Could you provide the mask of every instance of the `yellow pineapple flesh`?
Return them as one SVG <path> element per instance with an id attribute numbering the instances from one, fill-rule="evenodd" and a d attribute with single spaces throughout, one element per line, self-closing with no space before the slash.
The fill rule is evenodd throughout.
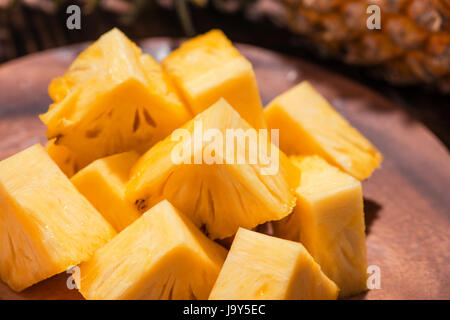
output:
<path id="1" fill-rule="evenodd" d="M 240 228 L 237 234 L 220 273 L 210 295 L 209 300 L 226 300 L 230 299 L 245 300 L 309 300 L 324 299 L 331 300 L 337 298 L 339 290 L 335 283 L 328 278 L 304 247 L 299 243 L 277 238 Z"/>
<path id="2" fill-rule="evenodd" d="M 0 278 L 15 291 L 20 291 L 38 282 L 68 269 L 91 257 L 95 251 L 116 235 L 114 229 L 76 189 L 51 159 L 41 145 L 35 145 L 0 162 Z"/>
<path id="3" fill-rule="evenodd" d="M 87 299 L 103 300 L 148 299 L 206 299 L 215 281 L 226 256 L 226 250 L 202 234 L 183 214 L 177 211 L 168 201 L 164 200 L 149 210 L 106 245 L 97 251 L 91 260 L 80 265 L 80 277 L 75 279 L 82 295 Z"/>
<path id="4" fill-rule="evenodd" d="M 139 157 L 138 153 L 131 151 L 99 159 L 93 162 L 73 176 L 71 180 L 76 187 L 104 217 L 119 232 L 141 216 L 141 213 L 130 203 L 125 198 L 125 194 L 126 184 L 128 180 L 129 171 Z"/>
<path id="5" fill-rule="evenodd" d="M 53 140 L 48 141 L 45 147 L 47 152 L 52 159 L 58 166 L 63 172 L 66 176 L 70 178 L 77 171 L 76 164 L 75 156 L 73 152 L 68 148 L 66 146 L 60 145 L 56 143 L 56 139 L 51 139 Z"/>
<path id="6" fill-rule="evenodd" d="M 163 60 L 163 67 L 171 77 L 194 114 L 198 114 L 214 103 L 220 98 L 226 99 L 250 125 L 256 128 L 265 128 L 262 106 L 254 73 L 250 62 L 244 58 L 220 30 L 213 30 L 205 34 L 184 42 L 180 47 Z"/>
<path id="7" fill-rule="evenodd" d="M 218 157 L 214 163 L 206 163 L 205 157 L 213 142 L 196 146 L 196 125 L 202 126 L 204 132 L 214 130 L 226 138 L 226 131 L 234 129 L 244 132 L 255 132 L 224 99 L 222 99 L 180 128 L 190 134 L 190 140 L 173 140 L 173 135 L 160 142 L 143 155 L 132 169 L 127 187 L 127 198 L 142 210 L 163 198 L 167 199 L 176 207 L 193 220 L 195 224 L 213 239 L 222 239 L 233 235 L 240 225 L 250 229 L 264 222 L 283 218 L 290 213 L 295 205 L 295 188 L 299 178 L 298 170 L 281 151 L 270 160 L 269 167 L 276 162 L 280 162 L 277 170 L 270 174 L 263 174 L 263 170 L 269 168 L 259 160 L 252 165 L 245 154 L 249 153 L 250 145 L 261 147 L 264 141 L 249 134 L 247 140 L 234 140 L 234 158 L 229 156 L 223 149 L 215 150 Z M 174 163 L 172 154 L 181 146 L 195 150 L 185 155 L 188 162 Z M 278 148 L 271 143 L 266 149 L 275 155 Z M 236 158 L 242 156 L 245 160 L 241 165 Z M 194 164 L 197 158 L 203 161 L 198 164 Z"/>
<path id="8" fill-rule="evenodd" d="M 142 53 L 139 48 L 117 29 L 113 29 L 102 36 L 78 56 L 64 75 L 51 81 L 49 93 L 54 102 L 46 113 L 40 116 L 42 121 L 47 125 L 47 135 L 49 139 L 56 138 L 59 145 L 64 145 L 75 153 L 78 170 L 95 160 L 116 153 L 133 150 L 144 152 L 152 145 L 191 118 L 190 113 L 178 97 L 172 84 L 160 65 L 151 57 Z"/>
<path id="9" fill-rule="evenodd" d="M 305 81 L 277 97 L 268 105 L 264 112 L 268 128 L 280 128 L 280 149 L 289 155 L 318 154 L 333 164 L 360 180 L 368 178 L 381 162 L 382 156 L 378 150 L 340 115 L 332 107 L 309 83 Z"/>
<path id="10" fill-rule="evenodd" d="M 332 166 L 318 156 L 291 157 L 293 163 L 298 166 L 301 171 L 301 180 L 297 192 L 297 205 L 291 215 L 279 221 L 273 223 L 274 235 L 287 239 L 301 242 L 320 265 L 325 274 L 340 287 L 340 297 L 347 297 L 366 290 L 367 269 L 363 201 L 361 182 L 349 175 Z"/>

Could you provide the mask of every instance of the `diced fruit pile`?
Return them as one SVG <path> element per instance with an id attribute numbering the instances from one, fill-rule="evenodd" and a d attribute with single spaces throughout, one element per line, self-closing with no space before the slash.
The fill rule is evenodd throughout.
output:
<path id="1" fill-rule="evenodd" d="M 81 294 L 87 299 L 331 299 L 350 297 L 366 290 L 366 258 L 365 229 L 361 180 L 369 177 L 380 164 L 382 157 L 375 147 L 333 109 L 329 103 L 307 82 L 303 82 L 274 99 L 264 111 L 252 66 L 220 31 L 214 30 L 186 42 L 159 63 L 143 52 L 119 30 L 113 29 L 81 53 L 64 75 L 52 81 L 48 90 L 54 102 L 40 119 L 47 125 L 47 146 L 34 145 L 0 162 L 0 277 L 12 290 L 21 291 L 45 279 L 76 266 L 75 281 Z M 245 133 L 243 140 L 233 135 L 231 141 L 220 141 L 220 137 L 229 138 L 229 132 Z M 277 131 L 280 141 L 273 141 L 268 133 Z M 263 224 L 272 226 L 266 234 L 260 232 Z M 211 136 L 198 138 L 198 128 Z"/>

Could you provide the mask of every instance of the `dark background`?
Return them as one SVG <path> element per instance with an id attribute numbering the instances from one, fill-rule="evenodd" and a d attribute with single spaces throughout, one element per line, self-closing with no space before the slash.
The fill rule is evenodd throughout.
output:
<path id="1" fill-rule="evenodd" d="M 414 117 L 421 121 L 436 134 L 446 146 L 450 148 L 450 97 L 432 89 L 418 86 L 412 87 L 396 87 L 374 77 L 368 69 L 346 65 L 336 60 L 325 59 L 321 58 L 298 40 L 297 36 L 265 19 L 250 21 L 241 13 L 229 14 L 217 11 L 211 6 L 201 8 L 190 6 L 189 11 L 196 34 L 205 32 L 213 28 L 222 29 L 232 41 L 245 43 L 259 46 L 301 58 L 343 75 L 369 87 L 406 109 Z M 175 10 L 155 5 L 148 7 L 130 22 L 116 12 L 96 10 L 82 17 L 81 30 L 69 30 L 65 27 L 68 15 L 64 11 L 53 13 L 27 6 L 18 6 L 8 11 L 0 11 L 0 63 L 31 53 L 47 49 L 84 41 L 92 41 L 111 28 L 117 26 L 134 40 L 149 37 L 183 37 L 187 34 Z"/>

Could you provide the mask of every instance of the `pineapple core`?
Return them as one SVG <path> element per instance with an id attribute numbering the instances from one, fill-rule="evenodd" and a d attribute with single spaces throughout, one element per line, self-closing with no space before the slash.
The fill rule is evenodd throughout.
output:
<path id="1" fill-rule="evenodd" d="M 140 217 L 141 213 L 130 203 L 125 198 L 125 190 L 129 172 L 131 168 L 137 160 L 139 156 L 136 152 L 131 151 L 96 160 L 80 171 L 70 179 L 76 187 L 104 217 L 119 232 Z"/>
<path id="2" fill-rule="evenodd" d="M 152 145 L 191 118 L 190 113 L 178 97 L 162 67 L 151 57 L 145 54 L 119 30 L 113 29 L 102 36 L 78 56 L 64 75 L 53 80 L 49 87 L 49 93 L 54 102 L 46 113 L 39 117 L 47 125 L 47 138 L 56 138 L 57 144 L 66 146 L 76 155 L 77 169 L 80 169 L 96 159 L 117 153 L 133 150 L 144 152 Z"/>
<path id="3" fill-rule="evenodd" d="M 162 61 L 163 66 L 173 80 L 194 114 L 198 114 L 222 97 L 226 99 L 250 125 L 256 128 L 265 128 L 264 116 L 261 102 L 253 69 L 249 61 L 244 58 L 220 30 L 214 30 L 185 42 Z"/>
<path id="4" fill-rule="evenodd" d="M 58 166 L 63 172 L 66 176 L 70 178 L 77 171 L 76 164 L 75 156 L 71 150 L 65 146 L 61 145 L 55 144 L 56 139 L 52 139 L 46 143 L 45 148 L 47 152 L 52 159 Z"/>
<path id="5" fill-rule="evenodd" d="M 280 149 L 289 155 L 317 154 L 356 178 L 362 180 L 369 177 L 382 161 L 382 156 L 378 150 L 340 115 L 332 107 L 309 83 L 305 81 L 277 97 L 268 105 L 264 112 L 265 119 L 268 127 L 280 129 Z"/>
<path id="6" fill-rule="evenodd" d="M 250 134 L 256 131 L 224 100 L 222 99 L 197 116 L 180 129 L 182 133 L 189 133 L 189 139 L 178 140 L 173 138 L 178 130 L 156 145 L 140 158 L 131 171 L 126 193 L 128 199 L 142 211 L 164 197 L 185 214 L 212 239 L 222 239 L 234 235 L 240 225 L 250 229 L 264 222 L 281 219 L 289 214 L 295 205 L 295 190 L 299 177 L 299 171 L 281 151 L 273 144 Z M 278 162 L 278 170 L 272 174 L 263 174 L 263 169 L 267 168 L 259 159 L 253 165 L 246 156 L 253 150 L 250 146 L 255 146 L 261 150 L 264 144 L 272 155 L 279 155 L 270 161 L 270 167 L 274 168 L 273 163 Z M 240 130 L 249 134 L 245 140 L 236 139 L 233 143 L 234 158 L 227 156 L 227 152 L 222 149 L 226 145 L 230 145 L 229 141 L 223 141 L 219 138 L 227 139 L 227 132 Z M 196 138 L 199 126 L 206 132 L 214 132 L 218 135 L 201 146 Z M 192 154 L 187 151 L 185 159 L 190 161 L 181 163 L 174 162 L 173 155 L 178 153 L 179 149 L 193 150 Z M 215 161 L 207 163 L 206 157 L 215 154 Z M 212 145 L 220 146 L 218 150 L 211 151 Z M 236 157 L 245 160 L 240 164 L 236 161 Z"/>
<path id="7" fill-rule="evenodd" d="M 145 213 L 102 248 L 97 251 L 91 260 L 81 264 L 79 276 L 75 280 L 81 293 L 86 299 L 106 300 L 127 299 L 206 299 L 210 292 L 226 256 L 226 250 L 205 236 L 185 217 L 167 201 L 163 200 Z"/>
<path id="8" fill-rule="evenodd" d="M 292 157 L 292 162 L 301 169 L 301 181 L 297 191 L 297 205 L 291 215 L 280 221 L 273 223 L 275 235 L 287 239 L 301 242 L 320 265 L 325 274 L 340 287 L 340 297 L 347 297 L 366 290 L 366 258 L 365 229 L 361 183 L 351 176 L 330 165 L 324 160 L 318 156 L 306 156 L 302 157 Z"/>
<path id="9" fill-rule="evenodd" d="M 98 248 L 102 246 L 116 234 L 113 228 L 77 190 L 52 160 L 41 145 L 35 145 L 7 159 L 0 162 L 0 278 L 15 291 L 20 291 L 42 280 L 64 271 L 77 264 L 88 259 Z"/>
<path id="10" fill-rule="evenodd" d="M 226 300 L 230 299 L 245 300 L 314 300 L 318 299 L 327 300 L 337 299 L 339 289 L 335 283 L 328 278 L 304 247 L 299 243 L 277 238 L 240 228 L 237 234 L 220 273 L 210 295 L 209 300 Z"/>

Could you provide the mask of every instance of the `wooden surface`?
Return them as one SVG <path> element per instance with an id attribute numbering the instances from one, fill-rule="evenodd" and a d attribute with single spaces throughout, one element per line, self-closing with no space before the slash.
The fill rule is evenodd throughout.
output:
<path id="1" fill-rule="evenodd" d="M 317 89 L 329 99 L 333 106 L 378 147 L 384 155 L 383 166 L 368 180 L 363 182 L 367 231 L 368 264 L 379 266 L 381 271 L 381 289 L 371 291 L 354 298 L 363 299 L 450 299 L 450 241 L 449 237 L 450 223 L 450 159 L 448 151 L 439 140 L 422 125 L 408 115 L 399 107 L 370 90 L 346 79 L 310 64 L 265 50 L 239 44 L 238 49 L 253 63 L 264 103 L 304 79 L 311 81 Z M 47 51 L 16 60 L 0 66 L 0 160 L 37 142 L 45 142 L 45 128 L 37 116 L 48 108 L 50 101 L 47 92 L 48 83 L 54 77 L 63 73 L 71 62 L 85 45 L 81 45 Z M 67 274 L 61 274 L 16 294 L 0 281 L 0 299 L 77 299 L 82 297 L 74 290 L 68 290 L 66 286 Z M 145 51 L 160 59 L 177 45 L 177 40 L 153 39 L 141 42 Z"/>

